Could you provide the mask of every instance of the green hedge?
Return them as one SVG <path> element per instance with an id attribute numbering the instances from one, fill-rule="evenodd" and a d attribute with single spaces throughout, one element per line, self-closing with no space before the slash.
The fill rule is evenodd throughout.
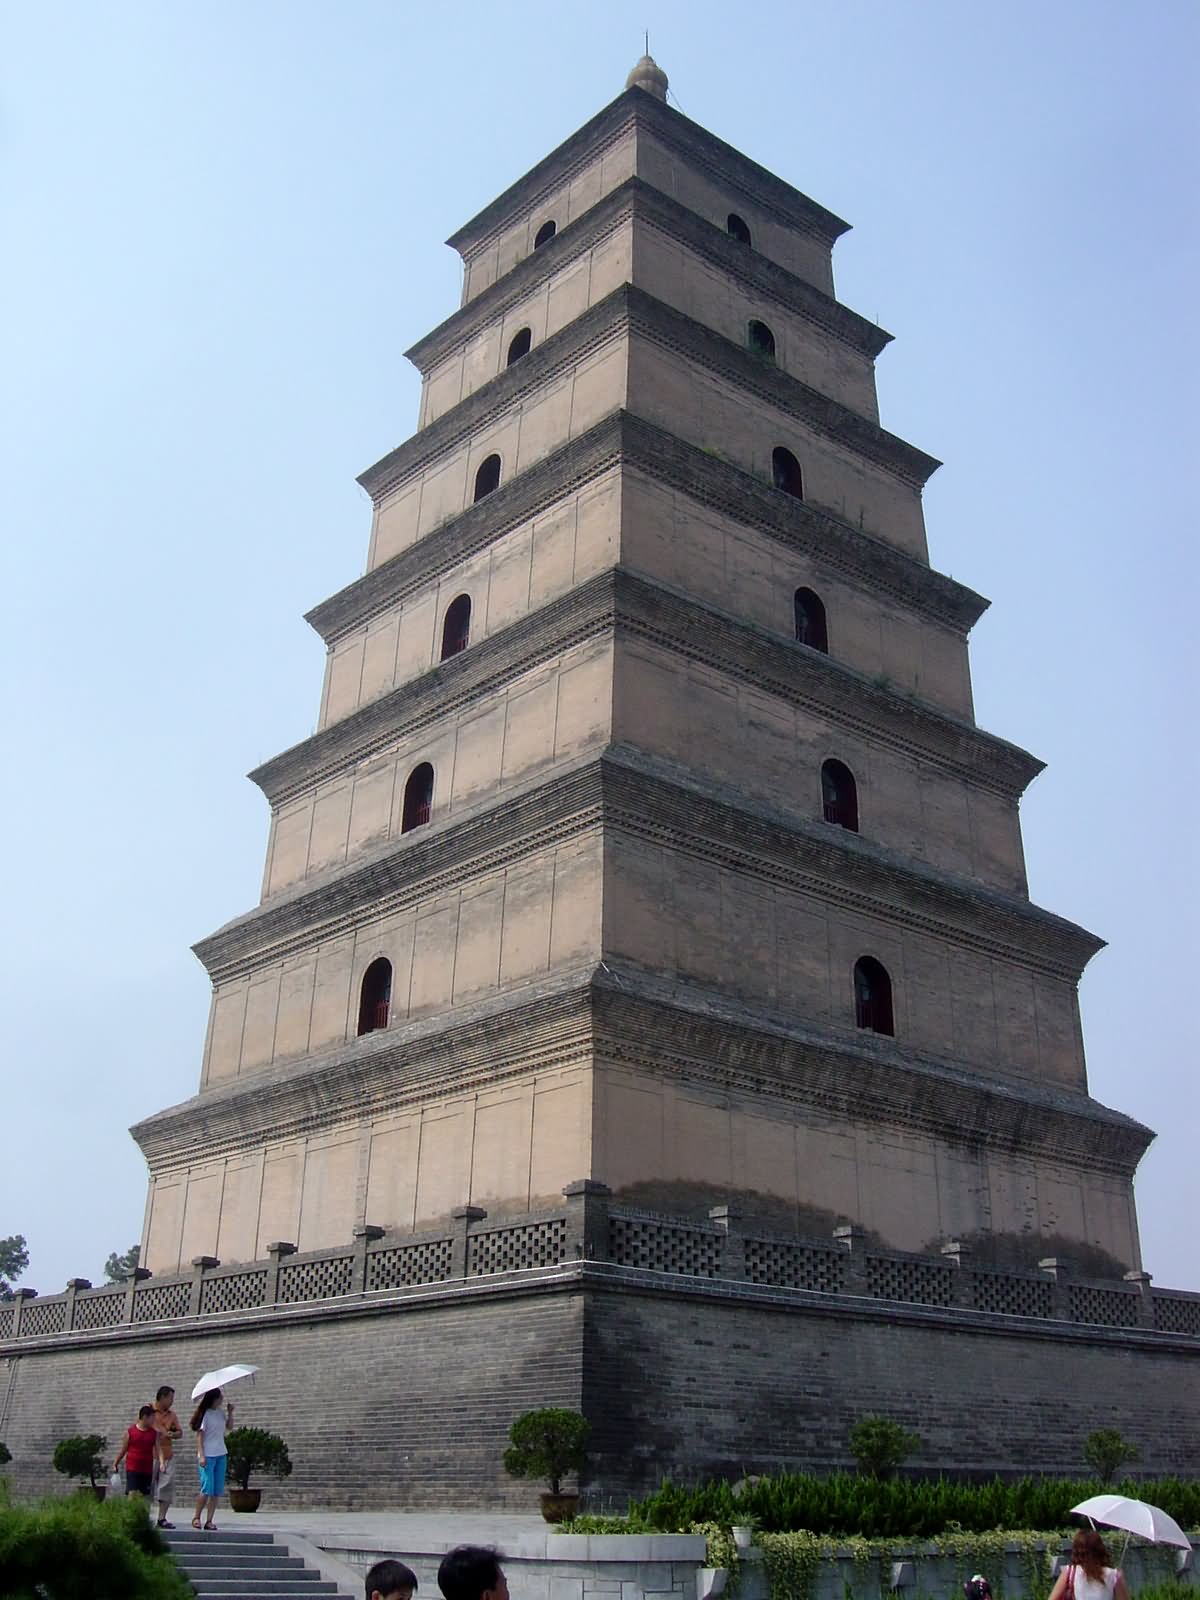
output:
<path id="1" fill-rule="evenodd" d="M 72 1494 L 35 1506 L 16 1506 L 0 1500 L 0 1595 L 7 1600 L 192 1600 L 192 1588 L 166 1553 L 166 1545 L 148 1519 L 146 1501 L 140 1497 L 99 1502 L 91 1495 Z"/>
<path id="2" fill-rule="evenodd" d="M 688 1488 L 665 1481 L 655 1493 L 630 1505 L 626 1521 L 631 1528 L 678 1532 L 701 1522 L 728 1526 L 750 1516 L 763 1531 L 784 1532 L 806 1529 L 817 1535 L 877 1538 L 931 1538 L 951 1529 L 977 1533 L 1000 1528 L 1067 1529 L 1071 1506 L 1104 1490 L 1098 1481 L 1037 1478 L 969 1484 L 947 1479 L 881 1479 L 844 1472 L 826 1476 L 786 1473 L 756 1479 L 735 1496 L 731 1482 L 719 1479 Z M 1127 1481 L 1106 1491 L 1151 1500 L 1187 1528 L 1200 1528 L 1200 1481 L 1162 1478 L 1150 1481 Z"/>

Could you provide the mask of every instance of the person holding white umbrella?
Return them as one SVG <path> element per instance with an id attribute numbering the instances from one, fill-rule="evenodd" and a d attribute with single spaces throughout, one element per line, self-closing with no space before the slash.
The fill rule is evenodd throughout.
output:
<path id="1" fill-rule="evenodd" d="M 200 1400 L 189 1425 L 197 1435 L 197 1449 L 200 1484 L 192 1525 L 196 1530 L 216 1531 L 215 1516 L 217 1502 L 225 1488 L 227 1457 L 225 1433 L 233 1418 L 233 1406 L 224 1404 L 221 1385 L 254 1374 L 258 1369 L 241 1363 L 203 1374 L 193 1389 L 191 1398 Z M 201 1516 L 207 1512 L 202 1525 Z"/>
<path id="2" fill-rule="evenodd" d="M 1048 1600 L 1129 1600 L 1129 1594 L 1122 1572 L 1110 1564 L 1110 1557 L 1099 1533 L 1093 1528 L 1077 1531 L 1073 1541 L 1070 1563 L 1060 1571 Z"/>

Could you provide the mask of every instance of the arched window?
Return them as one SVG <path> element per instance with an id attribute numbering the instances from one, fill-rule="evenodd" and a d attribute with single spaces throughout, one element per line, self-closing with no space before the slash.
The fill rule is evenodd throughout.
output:
<path id="1" fill-rule="evenodd" d="M 771 329 L 763 322 L 753 319 L 748 326 L 748 344 L 751 351 L 766 360 L 774 361 L 776 353 L 775 339 Z"/>
<path id="2" fill-rule="evenodd" d="M 509 344 L 506 361 L 506 366 L 511 366 L 529 352 L 531 345 L 531 330 L 528 326 L 518 331 Z"/>
<path id="3" fill-rule="evenodd" d="M 471 609 L 471 598 L 465 594 L 457 597 L 447 609 L 444 619 L 440 659 L 444 661 L 467 648 L 469 641 Z"/>
<path id="4" fill-rule="evenodd" d="M 854 968 L 854 987 L 856 1024 L 859 1028 L 894 1037 L 894 1027 L 891 980 L 884 966 L 873 957 L 865 956 L 857 961 Z"/>
<path id="5" fill-rule="evenodd" d="M 387 1027 L 392 979 L 392 965 L 386 958 L 379 957 L 368 966 L 362 981 L 357 1032 L 359 1036 Z"/>
<path id="6" fill-rule="evenodd" d="M 825 607 L 815 592 L 806 587 L 800 587 L 794 593 L 794 617 L 795 637 L 797 641 L 823 653 L 828 653 L 828 639 Z"/>
<path id="7" fill-rule="evenodd" d="M 410 774 L 405 788 L 402 817 L 401 832 L 405 833 L 428 823 L 430 819 L 434 779 L 434 768 L 428 763 L 422 763 Z"/>
<path id="8" fill-rule="evenodd" d="M 859 827 L 856 781 L 848 768 L 839 760 L 831 759 L 823 763 L 821 773 L 823 815 L 826 822 L 857 832 Z"/>
<path id="9" fill-rule="evenodd" d="M 491 454 L 482 462 L 476 473 L 474 491 L 474 502 L 477 502 L 497 488 L 500 482 L 501 470 L 501 461 L 499 455 Z"/>
<path id="10" fill-rule="evenodd" d="M 746 221 L 736 214 L 730 213 L 727 219 L 727 232 L 734 239 L 748 247 L 752 245 L 751 233 Z"/>
<path id="11" fill-rule="evenodd" d="M 548 219 L 538 230 L 535 236 L 534 245 L 535 250 L 541 247 L 554 237 L 556 233 L 556 222 Z"/>
<path id="12" fill-rule="evenodd" d="M 775 487 L 799 499 L 804 499 L 802 468 L 792 452 L 784 447 L 775 447 L 772 453 L 772 480 Z"/>

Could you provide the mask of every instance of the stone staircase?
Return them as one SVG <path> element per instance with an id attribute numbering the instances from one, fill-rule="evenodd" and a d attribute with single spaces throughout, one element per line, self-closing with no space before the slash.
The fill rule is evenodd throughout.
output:
<path id="1" fill-rule="evenodd" d="M 331 1582 L 324 1580 L 298 1556 L 291 1556 L 285 1543 L 276 1541 L 274 1534 L 235 1528 L 206 1533 L 188 1527 L 162 1533 L 176 1562 L 202 1600 L 323 1600 L 350 1600 Z"/>

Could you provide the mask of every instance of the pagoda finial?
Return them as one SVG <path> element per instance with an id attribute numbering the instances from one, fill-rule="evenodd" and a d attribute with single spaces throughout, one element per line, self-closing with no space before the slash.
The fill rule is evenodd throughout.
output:
<path id="1" fill-rule="evenodd" d="M 630 72 L 626 81 L 626 89 L 637 87 L 659 99 L 665 101 L 667 97 L 668 81 L 667 76 L 648 53 L 648 33 L 646 39 L 647 51 Z"/>

